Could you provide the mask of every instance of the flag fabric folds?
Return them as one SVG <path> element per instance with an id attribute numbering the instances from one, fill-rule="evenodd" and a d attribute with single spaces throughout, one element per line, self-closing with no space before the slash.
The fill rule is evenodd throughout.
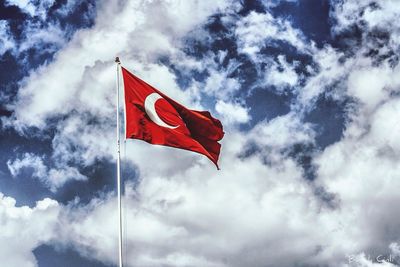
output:
<path id="1" fill-rule="evenodd" d="M 199 111 L 191 110 L 178 103 L 134 75 L 121 66 L 124 84 L 126 129 L 126 138 L 140 139 L 152 144 L 168 146 L 193 151 L 205 155 L 218 167 L 218 161 L 221 145 L 217 142 L 224 137 L 223 127 L 220 121 L 212 117 L 208 111 Z"/>

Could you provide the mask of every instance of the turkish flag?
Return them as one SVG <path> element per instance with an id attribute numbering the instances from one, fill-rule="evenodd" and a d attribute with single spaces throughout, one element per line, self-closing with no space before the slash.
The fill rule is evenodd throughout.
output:
<path id="1" fill-rule="evenodd" d="M 217 161 L 218 161 L 221 145 L 217 142 L 222 139 L 224 134 L 222 125 L 220 121 L 212 117 L 210 113 L 206 111 L 197 111 L 188 109 L 129 72 L 125 68 L 121 67 L 124 81 L 125 104 L 126 124 L 126 138 L 140 139 L 152 144 L 168 146 L 193 151 L 205 155 L 218 167 Z"/>

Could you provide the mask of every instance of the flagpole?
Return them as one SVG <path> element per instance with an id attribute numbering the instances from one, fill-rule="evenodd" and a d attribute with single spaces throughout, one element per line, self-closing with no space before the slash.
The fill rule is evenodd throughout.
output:
<path id="1" fill-rule="evenodd" d="M 116 57 L 115 61 L 117 66 L 117 101 L 116 99 L 117 106 L 116 110 L 117 124 L 117 187 L 118 209 L 118 239 L 119 243 L 118 247 L 119 261 L 119 267 L 123 267 L 123 260 L 122 255 L 123 257 L 122 248 L 123 250 L 122 243 L 122 211 L 121 190 L 121 186 L 120 163 L 120 131 L 119 108 L 120 105 L 119 100 L 119 86 L 120 80 L 119 76 L 120 62 L 119 57 Z"/>

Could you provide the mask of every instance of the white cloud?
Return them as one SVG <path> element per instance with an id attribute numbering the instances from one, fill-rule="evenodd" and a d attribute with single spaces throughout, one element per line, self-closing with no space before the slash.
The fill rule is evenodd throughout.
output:
<path id="1" fill-rule="evenodd" d="M 373 0 L 363 1 L 357 0 L 355 1 L 348 1 L 338 2 L 334 7 L 331 13 L 331 17 L 336 21 L 335 27 L 333 29 L 333 34 L 340 34 L 346 31 L 353 30 L 355 25 L 359 28 L 360 36 L 363 45 L 362 49 L 365 54 L 369 50 L 373 50 L 378 56 L 391 57 L 395 55 L 400 46 L 400 32 L 399 19 L 400 7 L 396 0 L 378 1 L 371 1 Z M 355 49 L 359 49 L 357 42 L 349 43 Z"/>
<path id="2" fill-rule="evenodd" d="M 49 52 L 54 52 L 57 48 L 61 47 L 65 44 L 66 40 L 65 35 L 67 34 L 62 30 L 59 25 L 55 24 L 49 24 L 45 27 L 39 23 L 35 23 L 27 22 L 24 26 L 23 36 L 25 37 L 22 40 L 18 45 L 18 53 L 24 52 L 32 48 L 36 48 L 43 53 L 46 49 Z M 51 45 L 51 47 L 48 46 Z"/>
<path id="3" fill-rule="evenodd" d="M 71 14 L 82 2 L 81 1 L 71 0 L 66 0 L 63 5 L 55 11 L 58 14 L 65 17 Z M 93 7 L 91 3 L 84 3 L 88 5 L 91 10 L 93 10 Z M 93 14 L 88 13 L 91 15 Z"/>
<path id="4" fill-rule="evenodd" d="M 66 44 L 68 38 L 73 30 L 70 26 L 62 27 L 59 22 L 51 20 L 46 20 L 46 14 L 47 10 L 54 2 L 52 1 L 36 1 L 38 4 L 38 11 L 32 1 L 10 1 L 8 4 L 12 3 L 19 6 L 27 12 L 32 9 L 32 16 L 38 15 L 43 18 L 40 20 L 33 19 L 21 21 L 18 27 L 19 34 L 11 31 L 7 21 L 0 21 L 0 55 L 4 54 L 6 51 L 10 51 L 20 64 L 29 67 L 30 64 L 27 52 L 31 49 L 34 49 L 36 56 L 51 54 L 55 52 Z M 26 2 L 28 6 L 24 6 Z M 39 11 L 39 15 L 35 13 Z M 15 38 L 13 34 L 17 34 Z"/>
<path id="5" fill-rule="evenodd" d="M 47 173 L 47 169 L 43 162 L 42 158 L 36 156 L 32 154 L 26 153 L 23 157 L 23 159 L 18 159 L 13 162 L 9 161 L 7 163 L 9 169 L 12 175 L 15 176 L 19 173 L 21 168 L 30 167 L 32 167 L 34 171 L 32 176 L 41 177 L 45 177 L 46 173 Z"/>
<path id="6" fill-rule="evenodd" d="M 15 199 L 5 196 L 0 193 L 0 225 L 1 229 L 0 236 L 0 261 L 3 266 L 12 267 L 21 267 L 19 266 L 33 267 L 37 267 L 37 262 L 32 252 L 32 250 L 54 238 L 57 219 L 60 212 L 60 207 L 56 201 L 47 198 L 37 202 L 35 207 L 31 208 L 25 206 L 17 207 Z"/>
<path id="7" fill-rule="evenodd" d="M 265 0 L 261 1 L 263 5 L 267 8 L 275 7 L 282 3 L 288 2 L 295 3 L 299 1 L 297 0 Z"/>
<path id="8" fill-rule="evenodd" d="M 205 88 L 204 86 L 204 91 L 209 94 L 215 95 L 223 99 L 229 99 L 236 92 L 240 89 L 240 84 L 238 80 L 234 78 L 231 78 L 227 77 L 229 73 L 229 72 L 220 71 L 213 69 L 209 69 L 210 74 L 206 81 Z"/>
<path id="9" fill-rule="evenodd" d="M 252 11 L 248 15 L 237 22 L 235 33 L 237 37 L 238 49 L 240 53 L 246 54 L 256 62 L 258 62 L 257 55 L 267 44 L 277 40 L 286 42 L 289 44 L 294 46 L 302 52 L 306 52 L 308 50 L 308 46 L 302 33 L 291 26 L 290 22 L 280 19 L 274 18 L 270 12 L 263 13 L 259 13 Z"/>
<path id="10" fill-rule="evenodd" d="M 138 164 L 143 171 L 138 184 L 127 183 L 124 214 L 126 225 L 125 242 L 127 266 L 272 266 L 277 263 L 282 266 L 325 264 L 329 266 L 369 266 L 361 264 L 377 264 L 364 257 L 368 253 L 384 253 L 397 250 L 394 244 L 389 251 L 387 241 L 397 230 L 396 213 L 391 212 L 390 202 L 373 203 L 378 199 L 367 200 L 367 196 L 375 196 L 370 191 L 379 188 L 379 183 L 348 183 L 355 180 L 344 165 L 337 169 L 334 164 L 348 164 L 356 167 L 350 157 L 341 162 L 338 157 L 326 158 L 324 171 L 341 171 L 345 176 L 340 180 L 347 184 L 333 187 L 332 175 L 337 179 L 341 175 L 319 172 L 319 179 L 324 179 L 323 186 L 340 197 L 341 209 L 329 209 L 313 193 L 314 185 L 303 178 L 303 171 L 293 160 L 280 156 L 280 149 L 262 151 L 245 158 L 239 157 L 249 140 L 263 140 L 266 147 L 281 148 L 297 142 L 310 142 L 311 130 L 299 122 L 294 126 L 290 116 L 286 116 L 267 123 L 261 123 L 247 135 L 233 132 L 226 136 L 221 157 L 221 172 L 199 165 L 187 166 L 183 171 L 177 170 L 168 172 L 148 171 L 154 164 L 146 166 L 144 158 Z M 74 246 L 85 256 L 100 259 L 105 262 L 115 262 L 116 236 L 116 216 L 110 217 L 116 206 L 115 198 L 108 197 L 103 200 L 95 200 L 69 222 L 64 234 L 69 237 L 60 241 L 63 245 Z M 366 156 L 359 161 L 371 168 L 360 174 L 360 178 L 369 173 L 374 176 L 372 169 L 378 169 L 371 163 L 377 159 Z M 379 222 L 388 216 L 394 220 L 387 237 Z M 389 200 L 395 196 L 396 186 L 387 184 L 386 194 L 381 196 Z M 368 204 L 363 204 L 358 200 L 350 197 L 358 192 L 362 192 Z M 92 224 L 105 217 L 107 218 L 101 230 Z M 264 156 L 280 159 L 268 165 L 263 162 Z M 156 156 L 161 162 L 174 155 L 170 155 Z M 349 254 L 354 258 L 353 265 L 348 265 Z M 354 147 L 350 147 L 353 156 L 357 152 Z M 99 239 L 107 241 L 98 244 Z M 389 169 L 388 164 L 381 169 Z M 142 155 L 141 150 L 134 152 Z M 173 165 L 174 158 L 168 163 Z"/>
<path id="11" fill-rule="evenodd" d="M 319 184 L 323 186 L 327 191 L 335 194 L 339 201 L 341 208 L 337 211 L 339 223 L 347 228 L 348 240 L 356 240 L 354 251 L 373 253 L 384 253 L 389 243 L 400 234 L 397 227 L 400 217 L 392 211 L 392 203 L 399 201 L 398 189 L 400 170 L 397 163 L 400 156 L 399 152 L 400 144 L 395 133 L 400 130 L 397 119 L 400 115 L 399 100 L 395 98 L 387 101 L 366 116 L 358 116 L 354 113 L 354 120 L 348 122 L 343 139 L 325 149 L 315 161 L 318 167 L 317 175 Z M 381 95 L 381 101 L 385 100 L 386 96 Z M 376 266 L 374 265 L 353 265 L 357 266 Z M 379 90 L 385 90 L 381 85 Z M 385 80 L 385 76 L 380 78 Z M 363 259 L 362 254 L 359 259 Z"/>
<path id="12" fill-rule="evenodd" d="M 364 21 L 364 25 L 370 29 L 377 27 L 382 29 L 393 28 L 400 28 L 395 22 L 398 18 L 396 14 L 400 13 L 400 8 L 396 0 L 378 1 L 369 0 L 365 1 L 359 0 L 354 1 L 345 1 L 339 2 L 334 5 L 334 11 L 332 15 L 337 21 L 335 29 L 338 31 L 344 30 L 352 24 Z"/>
<path id="13" fill-rule="evenodd" d="M 59 168 L 50 168 L 45 165 L 43 158 L 30 153 L 25 153 L 21 159 L 18 158 L 13 161 L 9 160 L 7 163 L 8 168 L 13 176 L 17 176 L 23 168 L 30 168 L 33 170 L 32 177 L 37 178 L 52 191 L 55 192 L 58 188 L 62 186 L 69 180 L 85 180 L 88 178 L 79 172 L 77 168 L 64 165 L 65 166 L 56 166 Z"/>
<path id="14" fill-rule="evenodd" d="M 349 95 L 353 96 L 356 98 L 369 109 L 373 109 L 381 102 L 385 100 L 389 97 L 389 92 L 384 90 L 385 85 L 389 82 L 384 79 L 389 78 L 388 75 L 389 68 L 372 68 L 368 69 L 360 69 L 351 73 L 348 82 Z"/>
<path id="15" fill-rule="evenodd" d="M 265 147 L 269 149 L 280 150 L 287 148 L 295 144 L 307 143 L 309 144 L 314 142 L 315 133 L 313 128 L 311 124 L 302 122 L 299 117 L 297 117 L 295 113 L 289 113 L 283 116 L 279 116 L 269 121 L 263 121 L 256 125 L 250 132 L 251 140 L 256 144 L 261 147 Z"/>
<path id="16" fill-rule="evenodd" d="M 277 63 L 274 62 L 272 66 L 268 68 L 265 77 L 265 84 L 277 86 L 277 91 L 283 91 L 287 87 L 293 87 L 298 83 L 299 79 L 299 75 L 296 73 L 295 68 L 298 63 L 297 61 L 292 64 L 288 63 L 283 55 L 279 55 L 277 58 Z"/>
<path id="17" fill-rule="evenodd" d="M 375 27 L 382 27 L 381 31 L 394 29 L 392 37 L 396 35 L 393 24 L 385 24 L 376 23 L 374 27 L 365 26 L 361 45 L 351 58 L 342 58 L 342 63 L 335 67 L 330 64 L 329 77 L 343 77 L 340 86 L 343 96 L 350 97 L 356 100 L 357 104 L 351 109 L 347 110 L 348 117 L 342 139 L 326 148 L 315 160 L 317 167 L 317 183 L 336 196 L 340 204 L 340 208 L 337 212 L 337 220 L 347 234 L 346 240 L 354 240 L 351 251 L 346 252 L 354 256 L 355 262 L 344 266 L 395 266 L 389 262 L 382 265 L 372 261 L 368 256 L 375 257 L 380 254 L 385 255 L 392 252 L 387 248 L 399 235 L 397 228 L 400 217 L 391 210 L 392 204 L 398 201 L 399 195 L 395 188 L 399 187 L 397 178 L 400 174 L 397 162 L 400 155 L 399 150 L 400 146 L 395 133 L 399 131 L 397 119 L 399 115 L 399 100 L 397 95 L 400 88 L 398 77 L 399 66 L 394 66 L 389 62 L 390 57 L 381 62 L 376 61 L 377 57 L 367 55 L 367 51 L 373 46 L 374 39 L 366 34 Z M 334 15 L 340 21 L 336 30 L 344 31 L 354 23 L 362 20 L 365 14 L 386 11 L 388 16 L 395 20 L 392 14 L 397 9 L 389 10 L 391 1 L 380 1 L 377 10 L 367 1 L 344 1 L 337 4 Z M 390 50 L 399 44 L 394 45 L 393 38 L 389 38 L 393 41 L 387 42 L 377 48 L 382 52 Z M 366 25 L 372 25 L 374 21 L 369 21 Z M 338 74 L 334 74 L 335 70 L 340 70 Z"/>
<path id="18" fill-rule="evenodd" d="M 362 106 L 360 107 L 361 111 L 368 115 L 377 108 L 381 104 L 390 100 L 392 94 L 400 91 L 400 80 L 398 76 L 400 73 L 400 65 L 398 65 L 394 68 L 390 67 L 386 61 L 378 67 L 374 66 L 370 61 L 369 63 L 361 66 L 350 73 L 348 81 L 348 95 L 358 100 Z"/>
<path id="19" fill-rule="evenodd" d="M 22 11 L 28 14 L 33 17 L 36 16 L 40 17 L 43 20 L 45 20 L 47 16 L 47 10 L 54 4 L 55 0 L 43 0 L 39 1 L 29 0 L 6 0 L 4 4 L 11 6 L 15 6 L 19 7 Z"/>
<path id="20" fill-rule="evenodd" d="M 326 92 L 330 92 L 330 96 L 335 99 L 344 99 L 346 88 L 343 82 L 346 81 L 351 69 L 355 66 L 354 58 L 348 58 L 347 60 L 341 61 L 344 57 L 343 52 L 337 50 L 326 44 L 322 49 L 313 49 L 313 60 L 318 69 L 307 67 L 312 75 L 305 81 L 305 85 L 300 89 L 296 103 L 294 104 L 301 108 L 299 109 L 312 110 L 315 106 L 315 102 L 322 93 Z"/>
<path id="21" fill-rule="evenodd" d="M 251 118 L 249 114 L 249 109 L 238 103 L 223 102 L 221 100 L 216 103 L 215 109 L 222 117 L 222 121 L 223 125 L 228 125 L 238 123 L 245 123 L 249 122 Z"/>
<path id="22" fill-rule="evenodd" d="M 19 7 L 22 10 L 28 14 L 29 14 L 34 17 L 36 9 L 34 4 L 29 0 L 6 0 L 5 3 L 6 5 L 10 5 Z"/>
<path id="23" fill-rule="evenodd" d="M 0 23 L 0 56 L 2 55 L 6 52 L 15 48 L 15 41 L 11 33 L 10 32 L 9 26 L 7 22 L 8 21 L 1 20 Z"/>
<path id="24" fill-rule="evenodd" d="M 282 159 L 279 166 L 265 166 L 257 155 L 242 160 L 237 156 L 243 149 L 246 139 L 243 135 L 234 133 L 226 137 L 221 162 L 221 171 L 216 171 L 212 166 L 208 167 L 195 165 L 183 171 L 174 171 L 171 175 L 143 172 L 139 184 L 134 187 L 128 183 L 125 214 L 127 223 L 126 244 L 128 266 L 259 266 L 268 262 L 279 262 L 281 266 L 292 266 L 295 261 L 308 261 L 303 258 L 316 248 L 323 233 L 310 228 L 308 224 L 317 224 L 317 216 L 320 206 L 316 198 L 312 197 L 312 189 L 302 177 L 302 170 L 290 159 Z M 73 230 L 67 229 L 68 243 L 79 244 L 79 251 L 92 251 L 83 253 L 107 262 L 115 260 L 115 239 L 104 238 L 107 242 L 97 243 L 99 236 L 111 231 L 116 219 L 109 218 L 115 209 L 115 198 L 99 202 L 89 208 L 90 212 L 71 223 Z M 107 230 L 93 229 L 93 222 L 98 220 L 107 216 L 107 221 L 101 226 Z M 281 238 L 281 233 L 285 233 L 285 238 Z M 288 253 L 291 257 L 282 257 Z M 280 247 L 279 252 L 273 248 Z M 146 166 L 140 165 L 144 171 Z"/>

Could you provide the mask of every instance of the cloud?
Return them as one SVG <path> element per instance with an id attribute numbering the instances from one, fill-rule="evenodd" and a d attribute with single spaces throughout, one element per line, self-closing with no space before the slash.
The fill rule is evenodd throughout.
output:
<path id="1" fill-rule="evenodd" d="M 360 163 L 354 164 L 350 158 L 340 161 L 338 156 L 326 157 L 329 149 L 323 152 L 326 173 L 318 172 L 319 179 L 327 178 L 315 185 L 304 179 L 302 168 L 292 159 L 281 154 L 282 149 L 292 144 L 312 142 L 310 125 L 303 125 L 290 114 L 267 122 L 261 122 L 246 135 L 235 132 L 225 135 L 221 159 L 221 171 L 216 172 L 211 166 L 194 165 L 184 166 L 183 170 L 150 171 L 154 164 L 145 165 L 146 159 L 136 160 L 142 172 L 139 181 L 126 183 L 126 196 L 124 200 L 125 242 L 127 266 L 259 266 L 268 262 L 282 266 L 325 264 L 329 266 L 347 266 L 349 255 L 354 255 L 355 262 L 374 264 L 363 256 L 367 253 L 387 253 L 388 239 L 394 232 L 389 232 L 385 238 L 382 234 L 388 229 L 380 228 L 379 222 L 387 216 L 394 216 L 392 231 L 396 231 L 396 214 L 392 212 L 388 202 L 368 202 L 369 209 L 362 211 L 363 204 L 359 200 L 342 198 L 345 191 L 351 197 L 356 192 L 363 192 L 366 198 L 374 195 L 364 187 L 379 188 L 377 182 L 370 184 L 354 184 L 332 187 L 334 181 L 329 177 L 342 177 L 328 172 L 341 170 L 345 174 L 349 173 L 349 167 L 334 165 L 342 163 L 357 167 Z M 61 245 L 76 246 L 83 255 L 107 262 L 115 261 L 115 250 L 116 236 L 115 225 L 116 217 L 109 218 L 116 205 L 115 197 L 107 196 L 81 208 L 80 216 L 68 216 L 75 219 L 66 224 L 72 228 L 65 228 L 66 239 L 61 239 Z M 315 193 L 316 185 L 321 185 L 340 198 L 340 209 L 328 208 Z M 263 149 L 244 158 L 242 154 L 249 142 L 256 142 Z M 155 155 L 161 161 L 176 166 L 173 153 Z M 106 230 L 94 229 L 92 223 L 107 216 Z M 369 159 L 367 155 L 359 161 L 376 169 L 372 163 L 376 158 Z M 391 200 L 395 195 L 396 187 L 392 187 L 391 194 L 381 196 Z M 354 179 L 350 173 L 341 180 L 345 183 Z M 101 240 L 107 240 L 106 244 L 96 242 L 100 235 L 108 235 Z M 139 146 L 135 146 L 137 154 L 143 155 Z M 377 251 L 370 248 L 371 243 L 376 247 L 382 245 Z M 357 153 L 354 147 L 348 147 L 352 154 Z M 359 176 L 369 173 L 375 176 L 370 169 Z M 381 170 L 391 167 L 385 164 Z"/>
<path id="2" fill-rule="evenodd" d="M 317 167 L 317 182 L 329 192 L 335 194 L 340 203 L 340 211 L 338 210 L 338 219 L 343 227 L 347 227 L 348 238 L 355 241 L 353 250 L 357 255 L 358 262 L 348 266 L 374 266 L 378 264 L 370 261 L 366 255 L 375 256 L 388 253 L 387 247 L 393 242 L 397 242 L 398 233 L 397 226 L 400 218 L 391 209 L 391 203 L 398 201 L 397 182 L 400 174 L 397 162 L 399 157 L 399 143 L 394 133 L 399 130 L 397 120 L 399 113 L 399 100 L 397 94 L 400 87 L 397 77 L 399 68 L 397 62 L 393 67 L 390 57 L 381 62 L 375 60 L 377 56 L 369 56 L 363 52 L 369 50 L 369 46 L 374 40 L 366 37 L 359 52 L 355 53 L 353 57 L 346 60 L 355 62 L 345 77 L 344 89 L 347 95 L 356 101 L 355 106 L 347 111 L 348 117 L 342 139 L 326 148 L 314 161 Z M 354 7 L 351 2 L 340 5 L 339 11 L 347 13 Z M 391 49 L 393 43 L 387 42 L 378 49 Z M 374 12 L 380 12 L 381 7 Z M 393 266 L 387 262 L 386 266 Z"/>
<path id="3" fill-rule="evenodd" d="M 23 37 L 22 42 L 19 43 L 17 48 L 18 50 L 18 54 L 25 52 L 30 49 L 35 48 L 39 50 L 42 50 L 41 53 L 48 52 L 53 52 L 57 50 L 65 44 L 66 40 L 66 33 L 61 28 L 58 24 L 49 24 L 44 27 L 41 23 L 27 22 L 24 26 Z"/>
<path id="4" fill-rule="evenodd" d="M 229 75 L 233 72 L 235 68 L 232 63 L 226 70 L 220 70 L 212 68 L 208 68 L 209 75 L 206 81 L 204 88 L 204 92 L 208 94 L 213 95 L 219 98 L 228 99 L 232 97 L 241 87 L 241 85 L 238 79 L 229 77 Z"/>
<path id="5" fill-rule="evenodd" d="M 268 44 L 273 45 L 273 41 L 283 41 L 295 47 L 301 51 L 306 51 L 308 46 L 304 36 L 300 31 L 292 27 L 289 21 L 281 19 L 274 18 L 272 14 L 268 12 L 263 13 L 259 13 L 252 11 L 245 17 L 240 19 L 237 23 L 235 30 L 235 35 L 237 36 L 238 50 L 240 53 L 247 54 L 250 58 L 256 62 L 258 62 L 257 57 L 261 50 Z"/>
<path id="6" fill-rule="evenodd" d="M 70 0 L 66 0 L 63 5 L 55 11 L 55 12 L 63 17 L 67 17 L 77 9 L 82 3 L 80 1 Z M 87 4 L 91 7 L 89 8 L 93 10 L 93 7 L 91 3 L 85 3 Z M 89 13 L 91 12 L 88 13 L 91 15 L 93 15 Z M 87 18 L 88 20 L 88 17 Z"/>
<path id="7" fill-rule="evenodd" d="M 10 50 L 13 50 L 15 45 L 15 41 L 13 37 L 10 32 L 9 23 L 8 25 L 7 21 L 2 20 L 1 22 L 0 20 L 0 56 L 4 54 L 6 52 Z"/>
<path id="8" fill-rule="evenodd" d="M 12 6 L 16 6 L 22 10 L 25 13 L 31 16 L 32 17 L 38 17 L 42 20 L 45 20 L 47 16 L 47 10 L 54 4 L 55 0 L 44 0 L 40 1 L 26 0 L 6 0 L 4 5 Z"/>
<path id="9" fill-rule="evenodd" d="M 291 3 L 295 3 L 299 1 L 297 0 L 265 0 L 261 1 L 263 5 L 267 8 L 270 8 L 275 7 L 282 3 L 288 2 Z"/>
<path id="10" fill-rule="evenodd" d="M 341 100 L 345 99 L 346 85 L 342 83 L 346 81 L 351 69 L 354 68 L 355 63 L 355 59 L 351 57 L 347 58 L 345 57 L 344 53 L 336 49 L 329 45 L 325 45 L 322 49 L 314 49 L 312 58 L 313 60 L 313 66 L 306 66 L 307 70 L 310 72 L 310 76 L 306 79 L 304 84 L 299 92 L 297 96 L 297 100 L 294 104 L 298 110 L 309 111 L 315 108 L 315 104 L 321 94 L 328 93 L 330 97 L 337 100 Z"/>
<path id="11" fill-rule="evenodd" d="M 382 251 L 394 237 L 398 236 L 397 225 L 400 218 L 391 209 L 391 203 L 397 201 L 398 195 L 395 189 L 398 182 L 396 178 L 400 174 L 397 164 L 399 143 L 393 133 L 398 129 L 396 119 L 399 115 L 399 110 L 395 107 L 400 103 L 396 98 L 381 106 L 371 117 L 368 128 L 364 128 L 364 124 L 357 120 L 349 124 L 342 140 L 328 147 L 316 160 L 318 168 L 318 180 L 324 188 L 337 196 L 341 204 L 340 218 L 342 224 L 349 226 L 350 239 L 356 240 L 361 249 L 368 249 L 372 251 Z"/>
<path id="12" fill-rule="evenodd" d="M 69 180 L 85 180 L 88 178 L 79 172 L 77 168 L 68 166 L 57 166 L 57 168 L 50 168 L 45 165 L 43 157 L 38 156 L 30 153 L 25 153 L 20 159 L 18 158 L 13 161 L 9 160 L 7 163 L 8 168 L 12 175 L 15 177 L 19 175 L 23 169 L 30 168 L 33 170 L 32 177 L 39 179 L 40 181 L 52 191 L 55 192 L 59 188 L 65 184 Z"/>
<path id="13" fill-rule="evenodd" d="M 349 49 L 357 50 L 362 49 L 359 52 L 363 53 L 376 61 L 381 61 L 389 58 L 391 63 L 397 63 L 395 51 L 399 50 L 400 40 L 400 28 L 397 22 L 400 9 L 396 1 L 392 0 L 384 1 L 358 1 L 350 1 L 338 2 L 334 7 L 331 13 L 332 18 L 336 23 L 333 32 L 337 37 L 347 33 L 353 33 L 359 38 L 345 38 Z"/>
<path id="14" fill-rule="evenodd" d="M 226 125 L 238 123 L 245 123 L 249 122 L 251 118 L 249 114 L 248 113 L 249 109 L 243 106 L 238 103 L 227 103 L 222 101 L 218 101 L 216 104 L 215 108 L 218 113 L 222 116 L 222 121 L 224 125 Z"/>
<path id="15" fill-rule="evenodd" d="M 56 201 L 47 198 L 37 202 L 35 207 L 31 208 L 26 206 L 16 207 L 16 200 L 10 197 L 5 196 L 0 193 L 0 223 L 1 227 L 0 240 L 1 247 L 0 252 L 0 260 L 4 266 L 15 267 L 21 266 L 32 267 L 38 266 L 32 251 L 36 247 L 54 238 L 57 219 L 60 212 L 60 207 Z"/>
<path id="16" fill-rule="evenodd" d="M 302 171 L 291 159 L 282 159 L 279 165 L 271 166 L 264 165 L 261 157 L 256 155 L 243 159 L 237 157 L 243 149 L 246 139 L 242 134 L 230 134 L 225 141 L 223 153 L 221 157 L 221 171 L 216 172 L 212 166 L 206 167 L 196 165 L 179 172 L 175 171 L 170 175 L 149 173 L 140 165 L 143 173 L 139 184 L 127 184 L 124 211 L 127 228 L 126 236 L 127 262 L 129 266 L 259 266 L 267 262 L 279 262 L 281 266 L 292 266 L 294 262 L 304 260 L 304 254 L 309 255 L 318 246 L 321 233 L 307 226 L 311 223 L 315 224 L 318 220 L 317 216 L 320 206 L 316 198 L 312 197 L 312 189 L 302 177 Z M 106 230 L 93 229 L 92 223 L 112 212 L 116 206 L 115 197 L 104 201 L 95 202 L 88 208 L 89 213 L 68 224 L 73 226 L 73 234 L 68 233 L 68 243 L 77 244 L 84 254 L 109 262 L 114 259 L 112 244 L 117 239 L 109 240 L 111 244 L 97 243 L 98 235 L 107 232 L 115 223 L 115 218 L 106 221 Z M 280 252 L 276 251 L 273 247 L 280 247 Z M 290 253 L 290 257 L 283 257 L 286 253 Z M 281 233 L 285 233 L 285 238 L 281 238 Z"/>
<path id="17" fill-rule="evenodd" d="M 277 91 L 283 91 L 287 87 L 294 87 L 298 83 L 299 79 L 299 75 L 296 73 L 295 68 L 300 62 L 293 62 L 293 64 L 288 63 L 283 55 L 279 55 L 277 58 L 278 63 L 274 62 L 272 66 L 268 70 L 265 76 L 265 84 L 277 86 Z"/>
<path id="18" fill-rule="evenodd" d="M 357 24 L 369 29 L 378 28 L 383 29 L 394 28 L 398 28 L 400 27 L 393 22 L 397 19 L 397 15 L 400 9 L 395 0 L 383 1 L 371 1 L 373 0 L 363 1 L 358 0 L 354 1 L 346 1 L 338 2 L 334 5 L 334 9 L 331 15 L 336 19 L 335 30 L 340 31 L 345 30 L 353 24 Z M 392 34 L 397 35 L 397 30 Z M 362 23 L 363 20 L 366 23 Z"/>
<path id="19" fill-rule="evenodd" d="M 269 121 L 265 120 L 256 125 L 250 132 L 252 142 L 260 147 L 265 148 L 281 150 L 296 144 L 309 144 L 314 142 L 315 132 L 311 124 L 302 122 L 298 116 L 294 113 L 289 113 L 283 116 L 279 116 Z"/>

